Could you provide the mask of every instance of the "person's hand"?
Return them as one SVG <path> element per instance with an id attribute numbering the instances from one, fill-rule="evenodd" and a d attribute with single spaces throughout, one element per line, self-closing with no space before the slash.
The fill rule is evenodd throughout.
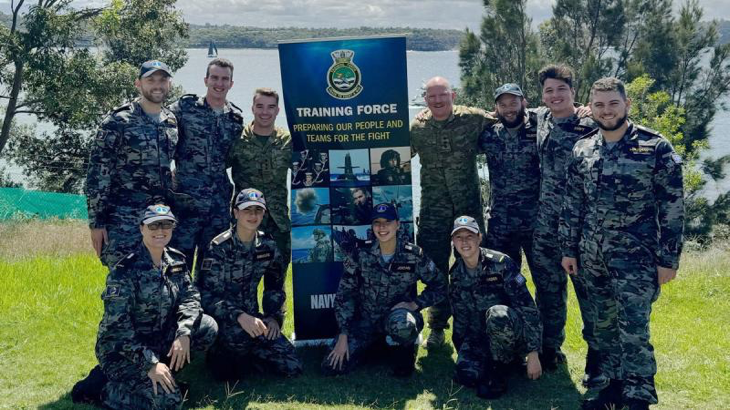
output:
<path id="1" fill-rule="evenodd" d="M 266 337 L 269 340 L 273 340 L 278 338 L 281 334 L 279 323 L 273 318 L 268 318 L 264 321 L 267 328 Z"/>
<path id="2" fill-rule="evenodd" d="M 156 396 L 157 394 L 157 385 L 159 384 L 166 393 L 170 394 L 175 391 L 176 384 L 169 368 L 163 363 L 159 362 L 150 369 L 147 374 L 151 380 L 153 385 L 153 391 Z"/>
<path id="3" fill-rule="evenodd" d="M 415 119 L 421 121 L 425 121 L 429 119 L 430 115 L 429 116 L 430 111 L 426 108 L 425 108 L 420 111 L 420 112 L 416 114 Z"/>
<path id="4" fill-rule="evenodd" d="M 400 308 L 404 308 L 410 311 L 415 311 L 418 309 L 418 305 L 414 302 L 400 302 L 391 308 L 391 310 L 399 309 Z"/>
<path id="5" fill-rule="evenodd" d="M 568 257 L 563 257 L 561 263 L 561 265 L 567 274 L 572 275 L 576 275 L 578 271 L 578 265 L 577 260 L 576 258 Z"/>
<path id="6" fill-rule="evenodd" d="M 92 245 L 98 257 L 100 258 L 104 243 L 108 243 L 108 236 L 106 228 L 91 228 L 90 233 Z"/>
<path id="7" fill-rule="evenodd" d="M 590 107 L 590 106 L 581 105 L 576 108 L 576 114 L 578 118 L 582 118 L 589 117 L 592 115 L 592 111 Z"/>
<path id="8" fill-rule="evenodd" d="M 329 366 L 334 369 L 341 370 L 344 363 L 349 359 L 348 336 L 345 334 L 340 334 L 338 338 L 337 342 L 334 348 L 327 357 Z"/>
<path id="9" fill-rule="evenodd" d="M 660 266 L 657 266 L 658 282 L 660 286 L 665 284 L 676 278 L 677 270 Z"/>
<path id="10" fill-rule="evenodd" d="M 256 317 L 249 315 L 245 313 L 241 313 L 238 317 L 237 320 L 243 329 L 245 331 L 253 338 L 260 336 L 265 335 L 267 331 L 267 327 L 262 320 Z"/>
<path id="11" fill-rule="evenodd" d="M 542 367 L 540 362 L 538 353 L 535 350 L 527 355 L 527 375 L 530 380 L 536 380 L 540 378 L 542 374 Z"/>
<path id="12" fill-rule="evenodd" d="M 190 340 L 189 336 L 182 336 L 175 339 L 167 355 L 170 359 L 170 368 L 175 371 L 182 369 L 186 363 L 190 363 Z"/>

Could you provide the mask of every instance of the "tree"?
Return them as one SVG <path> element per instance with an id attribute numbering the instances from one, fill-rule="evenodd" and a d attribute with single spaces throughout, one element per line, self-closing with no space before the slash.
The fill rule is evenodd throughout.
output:
<path id="1" fill-rule="evenodd" d="M 495 89 L 505 83 L 518 83 L 529 98 L 537 101 L 538 91 L 535 79 L 540 65 L 538 50 L 538 38 L 531 27 L 532 20 L 526 13 L 526 0 L 484 0 L 485 14 L 482 21 L 480 35 L 467 31 L 460 45 L 459 54 L 462 73 L 461 80 L 465 101 L 485 107 L 493 106 L 493 94 Z"/>
<path id="2" fill-rule="evenodd" d="M 19 113 L 34 114 L 39 120 L 50 122 L 55 130 L 38 135 L 30 132 L 21 133 L 10 141 L 8 154 L 12 161 L 22 166 L 33 187 L 52 191 L 79 192 L 86 173 L 89 143 L 104 113 L 126 101 L 136 97 L 137 92 L 133 85 L 140 63 L 155 58 L 168 62 L 173 71 L 183 66 L 187 58 L 183 49 L 176 46 L 178 38 L 186 36 L 187 27 L 174 7 L 175 0 L 114 0 L 108 7 L 81 12 L 70 8 L 70 1 L 45 1 L 29 8 L 25 14 L 21 13 L 22 0 L 13 8 L 14 16 L 23 21 L 23 26 L 5 31 L 6 37 L 21 44 L 20 52 L 12 52 L 12 48 L 3 48 L 0 57 L 13 63 L 22 69 L 4 73 L 6 77 L 19 81 L 16 98 L 19 103 L 14 107 L 8 106 L 5 123 Z M 81 43 L 79 39 L 90 34 L 102 53 L 91 53 L 88 43 Z M 43 38 L 53 39 L 48 46 Z M 0 86 L 11 82 L 0 80 Z M 29 35 L 40 40 L 28 40 Z"/>

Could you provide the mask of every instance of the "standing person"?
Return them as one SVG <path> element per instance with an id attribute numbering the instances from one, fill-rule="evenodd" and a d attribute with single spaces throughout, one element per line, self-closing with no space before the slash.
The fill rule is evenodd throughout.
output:
<path id="1" fill-rule="evenodd" d="M 490 216 L 485 244 L 487 248 L 506 253 L 520 269 L 522 260 L 521 251 L 524 252 L 528 265 L 532 271 L 534 265 L 532 249 L 532 243 L 538 204 L 540 185 L 540 173 L 536 142 L 537 134 L 537 116 L 534 112 L 526 113 L 527 102 L 521 89 L 517 84 L 505 84 L 496 89 L 494 96 L 496 111 L 499 122 L 484 130 L 479 140 L 480 150 L 485 153 L 489 170 L 490 192 Z"/>
<path id="2" fill-rule="evenodd" d="M 316 263 L 332 261 L 334 256 L 333 249 L 330 239 L 323 230 L 319 228 L 315 228 L 312 233 L 315 244 L 315 246 L 310 249 L 308 257 L 308 262 Z"/>
<path id="3" fill-rule="evenodd" d="M 477 175 L 476 158 L 478 151 L 478 138 L 487 126 L 496 121 L 482 110 L 454 104 L 455 94 L 447 80 L 441 77 L 435 77 L 426 82 L 425 99 L 428 109 L 423 115 L 419 114 L 411 125 L 411 156 L 419 155 L 421 166 L 421 206 L 418 227 L 417 243 L 434 261 L 442 274 L 447 275 L 451 250 L 450 242 L 451 220 L 462 214 L 474 215 L 480 227 L 484 226 L 479 180 Z M 445 301 L 430 308 L 428 321 L 431 332 L 423 346 L 430 348 L 440 346 L 445 342 L 444 331 L 448 326 L 450 313 L 449 302 Z"/>
<path id="4" fill-rule="evenodd" d="M 181 407 L 183 396 L 173 374 L 190 362 L 192 350 L 205 351 L 214 343 L 217 333 L 217 324 L 210 316 L 203 314 L 198 291 L 193 284 L 183 254 L 167 246 L 171 239 L 176 220 L 169 207 L 160 204 L 147 207 L 138 224 L 142 237 L 137 249 L 113 266 L 107 278 L 106 288 L 102 295 L 104 310 L 97 337 L 96 354 L 102 371 L 107 380 L 101 395 L 104 407 L 112 409 L 142 409 L 155 408 L 173 409 Z"/>
<path id="5" fill-rule="evenodd" d="M 527 356 L 527 376 L 534 381 L 541 376 L 542 370 L 538 354 L 541 347 L 542 326 L 536 305 L 526 286 L 526 280 L 515 263 L 507 255 L 481 247 L 482 235 L 476 220 L 469 216 L 462 216 L 455 219 L 452 234 L 452 242 L 460 257 L 452 267 L 451 275 L 450 301 L 453 309 L 454 321 L 453 341 L 458 353 L 455 380 L 468 387 L 477 387 L 477 395 L 487 399 L 498 398 L 507 391 L 506 378 L 509 364 L 515 362 L 522 364 Z"/>
<path id="6" fill-rule="evenodd" d="M 162 106 L 169 92 L 171 84 L 171 72 L 167 65 L 153 59 L 142 64 L 135 86 L 140 94 L 140 98 L 115 109 L 105 117 L 92 144 L 85 189 L 87 197 L 89 223 L 92 245 L 104 265 L 110 268 L 136 247 L 140 239 L 137 223 L 138 211 L 148 205 L 169 200 L 169 193 L 173 185 L 171 167 L 178 141 L 177 122 L 173 114 Z"/>
<path id="7" fill-rule="evenodd" d="M 597 314 L 595 333 L 601 351 L 603 372 L 610 380 L 609 385 L 599 392 L 597 397 L 584 402 L 583 409 L 619 408 L 626 406 L 631 410 L 648 409 L 649 405 L 658 403 L 654 379 L 657 369 L 649 333 L 649 324 L 652 305 L 658 298 L 661 286 L 674 279 L 677 273 L 683 241 L 683 224 L 684 220 L 682 160 L 665 138 L 653 131 L 634 124 L 627 119 L 631 101 L 627 99 L 624 84 L 616 78 L 604 78 L 595 82 L 591 89 L 591 108 L 599 129 L 579 140 L 572 152 L 560 231 L 560 240 L 564 256 L 562 262 L 565 271 L 573 276 L 584 276 L 587 286 L 588 294 Z"/>
<path id="8" fill-rule="evenodd" d="M 398 234 L 400 227 L 397 211 L 393 204 L 381 203 L 374 208 L 372 215 L 372 228 L 377 241 L 364 241 L 353 255 L 346 255 L 343 275 L 340 281 L 334 304 L 335 314 L 340 333 L 332 350 L 322 362 L 322 369 L 327 374 L 343 374 L 350 371 L 361 362 L 366 352 L 373 351 L 382 357 L 389 352 L 394 375 L 401 377 L 410 376 L 414 370 L 417 351 L 416 341 L 423 326 L 422 309 L 446 299 L 446 282 L 436 266 L 419 247 L 401 240 Z M 419 280 L 427 287 L 417 296 L 416 287 Z"/>
<path id="9" fill-rule="evenodd" d="M 279 111 L 279 94 L 274 90 L 267 88 L 259 88 L 254 92 L 252 110 L 254 117 L 253 122 L 246 126 L 241 136 L 234 144 L 228 156 L 227 165 L 232 168 L 231 172 L 236 191 L 249 187 L 259 187 L 267 198 L 268 212 L 262 224 L 262 230 L 273 236 L 284 258 L 284 266 L 286 270 L 291 259 L 291 221 L 289 215 L 287 177 L 292 158 L 291 137 L 288 131 L 274 125 Z"/>
<path id="10" fill-rule="evenodd" d="M 539 79 L 542 89 L 542 100 L 547 108 L 538 109 L 538 121 L 537 144 L 541 175 L 539 206 L 533 242 L 534 268 L 531 272 L 536 288 L 536 300 L 543 323 L 543 345 L 541 362 L 546 370 L 553 370 L 566 359 L 561 347 L 565 339 L 565 327 L 567 315 L 567 279 L 561 265 L 562 256 L 560 248 L 556 244 L 561 208 L 566 193 L 565 188 L 568 160 L 576 141 L 596 127 L 590 118 L 579 118 L 574 102 L 573 71 L 564 65 L 550 65 L 539 71 Z M 598 348 L 593 333 L 595 323 L 586 291 L 585 278 L 581 275 L 571 277 L 578 301 L 583 323 L 582 335 L 588 346 L 585 371 L 583 382 L 588 388 L 605 384 L 606 380 L 600 373 Z"/>
<path id="11" fill-rule="evenodd" d="M 256 368 L 284 376 L 293 377 L 301 374 L 302 368 L 291 342 L 281 333 L 285 312 L 285 288 L 286 268 L 283 264 L 283 258 L 275 242 L 258 231 L 267 209 L 267 203 L 261 191 L 251 188 L 240 191 L 235 200 L 233 211 L 236 222 L 234 227 L 218 235 L 211 243 L 196 280 L 200 290 L 204 309 L 216 319 L 220 328 L 218 342 L 210 354 L 208 363 L 218 381 L 235 379 L 246 371 L 246 362 L 249 358 Z M 264 286 L 262 301 L 263 313 L 259 310 L 258 289 L 263 278 Z"/>
<path id="12" fill-rule="evenodd" d="M 205 97 L 199 97 L 193 94 L 186 94 L 170 107 L 178 122 L 179 139 L 175 161 L 176 198 L 175 211 L 178 215 L 179 223 L 173 243 L 175 247 L 185 253 L 188 265 L 191 271 L 196 249 L 198 249 L 198 261 L 202 261 L 204 252 L 213 238 L 230 227 L 230 214 L 229 209 L 233 190 L 226 171 L 225 159 L 234 141 L 238 139 L 243 129 L 243 116 L 240 109 L 227 100 L 227 95 L 233 84 L 233 65 L 228 59 L 216 58 L 208 64 L 204 81 L 207 90 Z"/>

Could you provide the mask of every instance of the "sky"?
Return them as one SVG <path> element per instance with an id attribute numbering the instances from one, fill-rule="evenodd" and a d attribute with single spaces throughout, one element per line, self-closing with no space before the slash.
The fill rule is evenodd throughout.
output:
<path id="1" fill-rule="evenodd" d="M 334 27 L 341 28 L 367 26 L 380 27 L 403 27 L 457 29 L 469 28 L 473 30 L 478 30 L 483 10 L 483 0 L 267 0 L 178 0 L 177 7 L 182 11 L 186 21 L 195 24 L 227 24 L 245 26 L 272 27 L 292 26 L 305 27 Z M 705 19 L 713 18 L 730 20 L 730 0 L 700 0 L 700 4 L 705 8 Z M 528 11 L 535 25 L 550 17 L 553 0 L 528 0 Z M 81 6 L 106 4 L 107 0 L 75 0 L 74 5 Z M 6 14 L 10 12 L 9 1 L 0 0 L 0 10 Z M 683 4 L 685 0 L 674 0 L 675 8 Z"/>

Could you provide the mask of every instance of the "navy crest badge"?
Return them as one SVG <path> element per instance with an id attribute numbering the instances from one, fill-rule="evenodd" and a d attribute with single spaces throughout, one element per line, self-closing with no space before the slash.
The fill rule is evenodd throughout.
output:
<path id="1" fill-rule="evenodd" d="M 360 94 L 363 89 L 361 82 L 361 73 L 358 67 L 352 62 L 354 57 L 354 51 L 342 49 L 333 51 L 331 55 L 334 62 L 327 72 L 327 78 L 328 86 L 326 90 L 328 94 L 335 98 L 344 100 L 353 98 Z"/>

